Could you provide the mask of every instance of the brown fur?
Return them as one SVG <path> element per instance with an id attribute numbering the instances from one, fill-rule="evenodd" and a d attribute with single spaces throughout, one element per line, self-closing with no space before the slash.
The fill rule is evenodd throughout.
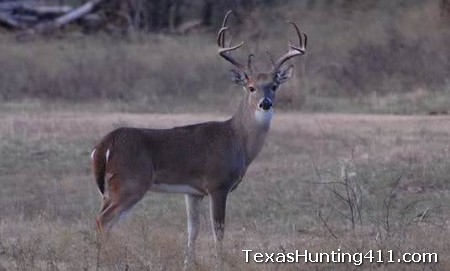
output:
<path id="1" fill-rule="evenodd" d="M 233 82 L 245 88 L 246 93 L 235 115 L 229 120 L 222 122 L 211 122 L 160 130 L 152 129 L 120 128 L 108 133 L 96 147 L 92 160 L 94 173 L 99 189 L 103 196 L 103 205 L 97 220 L 97 225 L 99 232 L 110 228 L 115 220 L 124 212 L 129 209 L 143 197 L 148 190 L 152 190 L 169 192 L 174 191 L 188 194 L 186 199 L 188 218 L 189 239 L 186 266 L 189 267 L 195 259 L 195 241 L 198 231 L 198 201 L 205 196 L 211 196 L 211 217 L 216 246 L 217 257 L 221 255 L 221 245 L 224 234 L 226 201 L 228 193 L 236 188 L 244 176 L 248 167 L 261 150 L 269 128 L 272 115 L 276 91 L 280 85 L 292 76 L 293 66 L 281 66 L 285 61 L 295 56 L 303 54 L 306 44 L 306 35 L 304 35 L 304 44 L 298 28 L 294 25 L 299 36 L 300 47 L 290 46 L 290 50 L 275 63 L 271 72 L 254 74 L 248 71 L 229 54 L 244 43 L 225 49 L 225 25 L 230 12 L 228 12 L 218 35 L 219 54 L 239 69 L 230 72 Z M 251 68 L 251 56 L 247 65 Z M 171 191 L 168 187 L 175 188 Z"/>
<path id="2" fill-rule="evenodd" d="M 119 128 L 106 135 L 96 147 L 92 162 L 95 179 L 104 198 L 103 210 L 98 219 L 98 223 L 102 228 L 122 212 L 127 210 L 145 194 L 153 184 L 179 184 L 188 185 L 198 191 L 203 196 L 221 193 L 226 193 L 241 180 L 250 164 L 259 152 L 262 146 L 270 124 L 264 125 L 256 123 L 253 114 L 255 105 L 253 101 L 256 94 L 248 93 L 242 102 L 235 116 L 224 122 L 211 122 L 160 130 L 153 129 Z M 109 215 L 111 209 L 117 209 L 113 215 Z M 106 153 L 109 149 L 109 158 L 106 162 Z"/>
<path id="3" fill-rule="evenodd" d="M 272 72 L 266 75 L 246 76 L 247 82 L 236 82 L 244 86 L 246 92 L 235 115 L 225 122 L 210 122 L 168 129 L 155 129 L 119 128 L 106 135 L 94 149 L 92 164 L 94 175 L 103 199 L 102 207 L 96 221 L 99 232 L 110 229 L 119 216 L 135 204 L 150 190 L 161 185 L 182 185 L 192 190 L 188 196 L 187 201 L 189 228 L 189 243 L 186 263 L 188 267 L 195 259 L 195 241 L 198 231 L 198 201 L 205 196 L 211 196 L 211 219 L 217 247 L 217 256 L 221 254 L 221 244 L 224 234 L 226 201 L 228 193 L 236 188 L 244 176 L 248 167 L 261 150 L 269 129 L 272 110 L 265 111 L 260 108 L 261 99 L 269 99 L 274 102 L 276 88 L 280 83 Z M 263 114 L 262 120 L 257 118 L 256 114 Z M 265 114 L 270 114 L 266 119 Z"/>

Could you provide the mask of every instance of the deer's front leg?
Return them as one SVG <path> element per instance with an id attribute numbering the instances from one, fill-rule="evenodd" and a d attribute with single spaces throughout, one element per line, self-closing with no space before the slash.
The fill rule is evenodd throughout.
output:
<path id="1" fill-rule="evenodd" d="M 221 269 L 223 258 L 222 252 L 224 232 L 225 228 L 225 216 L 226 202 L 228 191 L 217 191 L 211 195 L 211 203 L 210 207 L 211 215 L 211 220 L 213 229 L 214 237 L 216 248 L 216 269 Z"/>
<path id="2" fill-rule="evenodd" d="M 198 235 L 199 229 L 199 211 L 200 203 L 203 197 L 202 196 L 186 195 L 186 202 L 188 233 L 188 244 L 185 261 L 185 270 L 191 269 L 196 263 L 195 248 L 195 242 Z"/>

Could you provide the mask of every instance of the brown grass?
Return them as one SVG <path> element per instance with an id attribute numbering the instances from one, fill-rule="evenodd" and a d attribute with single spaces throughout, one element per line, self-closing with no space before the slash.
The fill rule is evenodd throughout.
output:
<path id="1" fill-rule="evenodd" d="M 303 264 L 261 265 L 244 263 L 243 249 L 278 252 L 284 250 L 288 252 L 295 249 L 325 252 L 340 248 L 347 251 L 360 252 L 372 249 L 394 250 L 398 252 L 439 252 L 439 264 L 414 265 L 409 264 L 367 265 L 360 269 L 401 270 L 445 270 L 450 268 L 447 225 L 449 196 L 448 164 L 450 152 L 447 142 L 450 135 L 449 117 L 344 115 L 283 113 L 276 116 L 266 145 L 259 157 L 250 168 L 244 181 L 229 199 L 225 247 L 227 270 L 346 270 L 355 268 L 351 264 L 329 265 L 325 264 L 307 265 Z M 39 111 L 3 112 L 0 121 L 0 173 L 2 184 L 0 192 L 0 270 L 94 270 L 97 264 L 94 220 L 100 201 L 89 167 L 89 154 L 92 146 L 103 134 L 115 127 L 126 125 L 144 127 L 168 127 L 213 119 L 226 119 L 222 114 L 183 114 L 177 115 L 86 112 L 65 110 L 46 112 Z M 182 266 L 186 236 L 184 200 L 182 196 L 149 193 L 116 228 L 110 241 L 103 245 L 99 263 L 101 270 L 179 270 Z M 333 183 L 341 181 L 341 169 L 345 163 L 353 179 L 361 188 L 361 218 L 354 229 L 346 216 L 349 210 L 331 191 L 341 192 Z M 199 270 L 210 270 L 213 264 L 211 235 L 206 198 L 201 219 L 201 232 L 198 242 Z M 391 199 L 392 204 L 386 207 L 386 199 Z M 319 212 L 327 224 L 318 217 Z M 400 176 L 401 182 L 394 184 Z M 390 227 L 385 227 L 388 219 Z M 426 216 L 420 216 L 426 210 Z"/>
<path id="2" fill-rule="evenodd" d="M 310 112 L 385 113 L 423 113 L 448 111 L 449 98 L 448 69 L 450 61 L 448 20 L 440 9 L 439 1 L 419 1 L 395 2 L 384 0 L 355 3 L 346 8 L 342 1 L 321 1 L 307 4 L 308 1 L 284 1 L 280 4 L 258 7 L 245 16 L 240 16 L 241 24 L 237 26 L 238 18 L 233 17 L 229 25 L 235 41 L 245 40 L 245 46 L 236 52 L 236 57 L 244 61 L 250 52 L 256 54 L 256 65 L 261 72 L 267 70 L 270 63 L 265 51 L 271 51 L 276 58 L 287 51 L 286 43 L 295 36 L 285 21 L 295 21 L 309 36 L 307 54 L 292 61 L 295 66 L 295 76 L 278 94 L 279 106 L 291 110 L 301 110 Z M 67 102 L 116 104 L 115 109 L 125 108 L 129 111 L 149 113 L 172 112 L 214 111 L 229 108 L 239 94 L 228 78 L 227 71 L 231 66 L 218 57 L 215 41 L 216 28 L 208 32 L 172 36 L 156 34 L 133 33 L 127 36 L 113 37 L 102 32 L 90 35 L 68 30 L 53 38 L 37 37 L 27 42 L 18 42 L 13 35 L 2 33 L 0 39 L 0 101 L 27 103 L 30 99 L 55 103 Z"/>
<path id="3" fill-rule="evenodd" d="M 104 244 L 98 261 L 94 220 L 101 202 L 88 164 L 91 147 L 107 132 L 118 126 L 158 127 L 163 128 L 215 119 L 223 120 L 234 108 L 240 92 L 228 80 L 226 70 L 230 67 L 217 57 L 214 33 L 198 33 L 186 36 L 138 35 L 121 39 L 98 33 L 92 37 L 68 31 L 63 38 L 40 38 L 20 43 L 11 35 L 0 33 L 0 230 L 0 270 L 94 270 L 98 266 L 103 270 L 181 270 L 186 238 L 184 198 L 180 195 L 148 194 L 114 230 L 111 240 Z M 229 199 L 225 247 L 226 270 L 354 270 L 353 264 L 303 264 L 261 265 L 244 263 L 244 249 L 266 252 L 301 250 L 325 252 L 340 248 L 345 251 L 392 250 L 396 252 L 439 252 L 439 264 L 367 264 L 357 269 L 396 270 L 450 270 L 448 219 L 450 213 L 449 156 L 450 118 L 445 116 L 417 116 L 283 113 L 275 116 L 271 133 L 261 154 L 250 168 L 244 181 Z M 285 20 L 295 20 L 309 35 L 308 54 L 295 61 L 295 77 L 277 94 L 279 105 L 290 110 L 311 112 L 430 113 L 446 113 L 450 100 L 450 89 L 446 78 L 448 69 L 448 23 L 439 14 L 438 1 L 409 1 L 402 4 L 387 1 L 359 1 L 353 9 L 334 9 L 320 1 L 308 8 L 305 1 L 289 1 L 272 9 L 252 11 L 239 29 L 232 25 L 237 40 L 244 39 L 247 43 L 239 57 L 256 52 L 261 71 L 267 67 L 266 49 L 278 56 L 284 52 L 291 33 L 287 31 Z M 199 270 L 211 270 L 213 264 L 212 241 L 206 200 L 202 207 L 201 232 L 198 242 Z"/>

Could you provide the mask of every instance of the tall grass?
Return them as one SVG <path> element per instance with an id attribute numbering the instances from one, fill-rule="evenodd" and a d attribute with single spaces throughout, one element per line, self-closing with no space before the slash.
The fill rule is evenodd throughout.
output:
<path id="1" fill-rule="evenodd" d="M 293 60 L 296 67 L 294 79 L 278 94 L 281 107 L 295 110 L 302 109 L 310 111 L 385 112 L 403 113 L 437 111 L 445 111 L 445 106 L 439 103 L 426 105 L 412 97 L 414 93 L 424 93 L 418 100 L 425 99 L 431 101 L 436 96 L 448 96 L 448 74 L 450 65 L 447 20 L 441 16 L 438 1 L 419 1 L 396 2 L 386 1 L 357 2 L 349 7 L 319 1 L 315 4 L 299 1 L 287 1 L 271 7 L 255 9 L 242 18 L 244 22 L 238 26 L 232 17 L 230 22 L 235 41 L 244 40 L 247 44 L 236 55 L 244 60 L 249 53 L 257 54 L 257 66 L 262 71 L 267 70 L 270 63 L 265 51 L 270 51 L 277 57 L 287 50 L 286 42 L 296 37 L 294 33 L 285 22 L 289 20 L 296 21 L 309 37 L 309 46 L 306 55 Z M 62 37 L 44 38 L 36 37 L 28 42 L 17 42 L 13 35 L 1 33 L 0 54 L 0 100 L 8 102 L 14 102 L 32 99 L 83 103 L 104 101 L 125 103 L 139 111 L 197 110 L 218 111 L 231 106 L 239 96 L 238 91 L 227 78 L 228 65 L 217 56 L 214 30 L 204 33 L 193 33 L 186 36 L 173 36 L 133 33 L 127 36 L 115 37 L 100 33 L 85 35 L 70 31 L 62 33 Z M 396 109 L 394 101 L 401 101 Z M 406 110 L 411 104 L 415 110 Z"/>
<path id="2" fill-rule="evenodd" d="M 360 270 L 449 270 L 448 206 L 450 202 L 448 176 L 450 151 L 447 145 L 450 128 L 442 124 L 446 117 L 357 116 L 286 113 L 276 116 L 266 145 L 258 158 L 250 168 L 244 181 L 230 196 L 228 202 L 225 247 L 226 270 L 348 270 L 354 267 L 350 264 L 247 264 L 242 249 L 252 249 L 259 252 L 290 252 L 296 249 L 323 252 L 335 251 L 362 252 L 379 249 L 400 252 L 435 252 L 439 254 L 439 264 L 369 264 L 362 266 Z M 0 270 L 94 270 L 98 264 L 102 270 L 181 270 L 186 242 L 186 218 L 183 195 L 149 193 L 113 231 L 109 241 L 102 244 L 99 261 L 96 256 L 98 245 L 95 232 L 95 218 L 101 202 L 89 165 L 90 150 L 101 135 L 119 125 L 161 127 L 167 127 L 224 117 L 197 114 L 161 115 L 62 111 L 55 113 L 6 112 L 0 120 L 0 175 L 2 187 L 0 191 Z M 199 270 L 211 270 L 213 263 L 213 243 L 209 218 L 208 197 L 201 204 L 201 229 L 198 243 Z M 348 202 L 341 200 L 347 198 L 356 208 L 352 214 Z M 350 197 L 346 197 L 346 187 L 353 191 Z"/>

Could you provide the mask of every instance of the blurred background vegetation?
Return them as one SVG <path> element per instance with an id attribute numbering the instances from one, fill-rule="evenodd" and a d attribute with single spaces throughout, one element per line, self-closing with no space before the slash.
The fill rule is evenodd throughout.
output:
<path id="1" fill-rule="evenodd" d="M 288 110 L 339 112 L 446 114 L 450 103 L 450 27 L 450 0 L 303 0 L 249 0 L 218 1 L 208 0 L 129 0 L 104 2 L 96 12 L 101 20 L 91 25 L 73 24 L 47 35 L 30 35 L 23 31 L 0 30 L 0 99 L 4 109 L 12 106 L 73 105 L 106 105 L 111 108 L 143 112 L 213 111 L 234 110 L 241 91 L 228 80 L 228 65 L 217 54 L 215 36 L 225 12 L 230 9 L 235 10 L 229 25 L 235 41 L 243 40 L 246 44 L 236 55 L 243 58 L 254 52 L 259 70 L 268 69 L 270 61 L 265 51 L 270 51 L 276 58 L 287 50 L 287 42 L 295 36 L 286 21 L 295 21 L 309 37 L 306 55 L 293 60 L 296 67 L 295 76 L 278 94 L 278 107 Z M 79 6 L 83 2 L 58 0 L 55 4 Z"/>

